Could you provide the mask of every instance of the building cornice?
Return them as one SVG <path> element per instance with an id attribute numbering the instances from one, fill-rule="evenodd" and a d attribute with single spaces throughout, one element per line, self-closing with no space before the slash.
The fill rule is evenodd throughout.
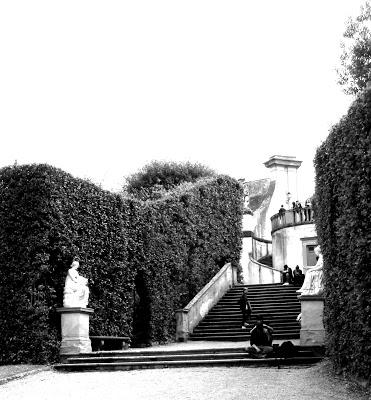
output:
<path id="1" fill-rule="evenodd" d="M 296 169 L 300 167 L 302 163 L 302 161 L 296 160 L 296 157 L 290 156 L 285 156 L 275 155 L 271 157 L 268 161 L 264 162 L 265 167 L 270 168 L 277 166 L 296 168 Z"/>

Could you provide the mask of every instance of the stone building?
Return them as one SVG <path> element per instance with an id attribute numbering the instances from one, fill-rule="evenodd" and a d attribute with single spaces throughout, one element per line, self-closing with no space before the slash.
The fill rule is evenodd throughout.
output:
<path id="1" fill-rule="evenodd" d="M 302 162 L 291 156 L 283 156 L 275 155 L 263 164 L 270 170 L 270 178 L 247 182 L 243 181 L 245 192 L 245 210 L 243 224 L 243 249 L 241 259 L 245 284 L 280 282 L 282 267 L 286 264 L 293 269 L 298 265 L 304 272 L 309 267 L 315 264 L 314 248 L 317 243 L 317 237 L 314 224 L 314 212 L 311 205 L 304 207 L 306 199 L 299 199 L 298 187 L 299 171 Z M 291 204 L 297 200 L 301 200 L 302 209 L 295 207 Z"/>

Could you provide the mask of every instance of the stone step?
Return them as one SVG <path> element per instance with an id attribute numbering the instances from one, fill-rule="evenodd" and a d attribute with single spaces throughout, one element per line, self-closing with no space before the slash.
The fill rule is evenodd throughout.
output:
<path id="1" fill-rule="evenodd" d="M 98 357 L 117 356 L 121 355 L 128 356 L 138 356 L 142 357 L 145 356 L 172 355 L 181 355 L 202 354 L 207 353 L 211 354 L 230 353 L 238 353 L 244 351 L 244 346 L 241 345 L 241 347 L 234 347 L 210 348 L 206 349 L 202 348 L 188 349 L 179 349 L 173 350 L 165 346 L 165 348 L 161 350 L 150 350 L 144 349 L 134 348 L 127 350 L 118 350 L 100 351 L 88 353 L 83 353 L 76 355 L 70 357 L 75 358 L 83 357 L 81 358 L 92 357 Z M 308 348 L 302 348 L 299 346 L 295 346 L 301 351 L 308 351 Z"/>
<path id="2" fill-rule="evenodd" d="M 243 334 L 237 335 L 221 334 L 217 336 L 211 335 L 190 334 L 190 340 L 195 341 L 193 340 L 214 341 L 216 340 L 221 341 L 244 341 L 249 340 L 250 336 L 248 334 L 244 335 Z M 299 339 L 300 337 L 300 333 L 298 332 L 299 333 L 278 334 L 274 335 L 275 340 L 284 340 Z"/>
<path id="3" fill-rule="evenodd" d="M 195 328 L 193 332 L 195 333 L 202 332 L 236 332 L 240 333 L 246 331 L 250 332 L 253 326 L 251 325 L 246 329 L 243 329 L 241 323 L 239 326 L 231 327 L 226 327 L 204 326 L 199 326 Z M 281 327 L 271 327 L 274 329 L 274 333 L 279 333 L 291 331 L 296 332 L 298 331 L 297 326 L 298 325 L 293 324 Z"/>
<path id="4" fill-rule="evenodd" d="M 244 288 L 248 288 L 265 287 L 263 288 L 272 287 L 278 287 L 282 286 L 282 283 L 267 283 L 269 284 L 264 283 L 260 284 L 238 284 L 236 285 L 231 289 L 236 290 L 243 290 Z"/>
<path id="5" fill-rule="evenodd" d="M 293 292 L 298 290 L 300 288 L 297 286 L 292 285 L 274 284 L 263 284 L 259 285 L 241 286 L 239 285 L 234 287 L 230 289 L 230 293 L 238 293 L 242 294 L 245 289 L 247 288 L 249 293 L 251 292 L 260 291 L 275 291 L 280 290 L 293 291 Z"/>
<path id="6" fill-rule="evenodd" d="M 104 357 L 129 356 L 141 356 L 139 357 L 148 356 L 171 355 L 187 355 L 202 354 L 206 353 L 210 354 L 233 353 L 240 353 L 244 351 L 246 345 L 243 344 L 239 347 L 227 347 L 193 348 L 173 349 L 167 346 L 164 346 L 160 349 L 146 348 L 148 349 L 133 348 L 126 350 L 113 350 L 84 353 L 67 357 L 67 359 L 72 358 Z M 296 350 L 301 354 L 308 351 L 315 355 L 323 351 L 323 347 L 315 346 L 303 346 L 295 345 Z"/>
<path id="7" fill-rule="evenodd" d="M 249 292 L 248 295 L 249 299 L 259 299 L 264 298 L 262 299 L 277 298 L 284 298 L 297 299 L 298 297 L 298 293 L 294 292 L 289 292 L 282 290 L 283 291 L 268 292 L 264 292 L 260 291 L 255 293 Z M 237 302 L 241 295 L 242 294 L 228 294 L 224 296 L 223 295 L 222 299 L 235 299 Z"/>
<path id="8" fill-rule="evenodd" d="M 223 314 L 210 315 L 203 320 L 208 322 L 215 321 L 235 322 L 240 321 L 242 317 L 241 313 L 236 313 L 230 314 L 226 313 Z M 298 313 L 296 312 L 284 314 L 280 313 L 274 314 L 275 313 L 263 314 L 265 323 L 276 321 L 285 321 L 283 320 L 291 321 L 295 321 L 297 317 Z M 256 317 L 256 313 L 252 313 L 251 321 L 254 321 Z"/>
<path id="9" fill-rule="evenodd" d="M 290 292 L 286 290 L 282 290 L 278 291 L 264 291 L 248 292 L 248 297 L 251 298 L 259 298 L 282 297 L 297 298 L 299 294 L 294 291 Z M 238 300 L 241 297 L 242 293 L 228 293 L 221 298 L 226 299 L 234 299 Z"/>
<path id="10" fill-rule="evenodd" d="M 287 311 L 275 310 L 262 310 L 259 312 L 253 312 L 251 318 L 252 320 L 256 319 L 256 315 L 262 314 L 265 320 L 272 319 L 276 317 L 296 317 L 300 313 L 300 309 L 295 309 Z M 240 311 L 234 311 L 228 312 L 221 310 L 216 311 L 211 311 L 207 316 L 208 319 L 211 318 L 221 317 L 226 318 L 232 318 L 241 319 L 242 316 Z"/>
<path id="11" fill-rule="evenodd" d="M 233 341 L 241 339 L 244 340 L 249 340 L 249 333 L 253 326 L 252 322 L 255 320 L 257 315 L 263 315 L 265 322 L 274 328 L 274 339 L 282 339 L 299 338 L 300 326 L 295 319 L 301 311 L 301 306 L 298 298 L 297 287 L 292 285 L 284 286 L 281 284 L 260 285 L 239 285 L 230 289 L 223 297 L 209 312 L 194 330 L 190 336 L 190 340 L 226 340 Z M 239 306 L 239 300 L 243 291 L 247 286 L 248 290 L 248 296 L 252 309 L 250 324 L 247 329 L 243 329 L 240 325 L 242 320 L 242 315 Z"/>
<path id="12" fill-rule="evenodd" d="M 289 310 L 297 310 L 301 308 L 300 304 L 293 303 L 295 304 L 288 304 L 266 305 L 257 305 L 251 304 L 251 308 L 255 311 L 262 310 L 262 312 L 265 312 L 269 310 L 271 311 L 282 310 L 284 311 Z M 236 312 L 241 312 L 239 306 L 221 305 L 219 304 L 214 307 L 213 308 L 211 312 L 213 312 L 221 310 Z"/>
<path id="13" fill-rule="evenodd" d="M 285 302 L 299 302 L 297 295 L 289 295 L 286 293 L 282 294 L 262 295 L 249 295 L 248 297 L 250 302 L 255 302 L 259 303 L 264 302 L 276 302 L 280 301 Z M 227 297 L 223 297 L 219 300 L 222 302 L 227 302 L 231 303 L 234 302 L 238 304 L 241 296 L 229 296 Z"/>
<path id="14" fill-rule="evenodd" d="M 259 296 L 257 295 L 253 296 L 249 296 L 249 301 L 257 303 L 270 302 L 274 303 L 279 302 L 299 302 L 296 295 L 282 295 L 276 294 L 278 295 L 266 296 Z M 228 296 L 229 297 L 224 297 L 218 302 L 225 303 L 234 303 L 238 304 L 241 296 L 232 297 Z"/>
<path id="15" fill-rule="evenodd" d="M 69 357 L 65 362 L 69 364 L 74 363 L 107 363 L 130 362 L 168 361 L 209 360 L 232 359 L 252 358 L 243 348 L 239 348 L 238 351 L 210 352 L 206 350 L 202 352 L 187 352 L 182 354 L 178 353 L 173 353 L 163 352 L 158 354 L 138 355 L 134 353 L 130 353 L 126 355 L 122 354 L 104 355 L 87 357 L 81 356 Z M 296 357 L 310 357 L 315 355 L 311 350 L 298 350 Z"/>
<path id="16" fill-rule="evenodd" d="M 289 365 L 311 365 L 321 360 L 321 357 L 314 357 L 271 358 L 254 359 L 252 358 L 236 358 L 212 359 L 182 360 L 157 361 L 123 362 L 93 362 L 67 363 L 54 365 L 55 370 L 70 371 L 85 371 L 108 370 L 128 370 L 143 369 L 189 367 L 199 367 L 203 366 L 207 367 L 220 366 L 268 367 L 273 367 Z"/>
<path id="17" fill-rule="evenodd" d="M 197 329 L 201 327 L 205 327 L 205 328 L 209 327 L 222 328 L 228 329 L 229 328 L 239 328 L 241 325 L 241 317 L 240 320 L 231 322 L 226 321 L 210 322 L 206 320 L 202 321 L 195 329 Z M 284 320 L 286 321 L 273 321 L 273 323 L 270 323 L 270 321 L 266 321 L 266 323 L 275 329 L 278 328 L 282 328 L 291 326 L 294 327 L 299 327 L 298 321 L 294 320 L 288 321 Z M 249 326 L 253 327 L 253 323 L 250 323 Z"/>
<path id="18" fill-rule="evenodd" d="M 192 337 L 199 336 L 206 336 L 210 337 L 219 336 L 217 337 L 226 335 L 231 336 L 239 336 L 243 335 L 245 337 L 250 337 L 250 330 L 248 329 L 242 329 L 241 327 L 241 329 L 229 331 L 223 330 L 212 331 L 208 330 L 196 330 L 192 333 L 191 334 Z M 275 331 L 273 335 L 274 339 L 279 339 L 284 335 L 295 335 L 299 334 L 298 330 L 296 329 L 287 329 L 283 330 Z"/>

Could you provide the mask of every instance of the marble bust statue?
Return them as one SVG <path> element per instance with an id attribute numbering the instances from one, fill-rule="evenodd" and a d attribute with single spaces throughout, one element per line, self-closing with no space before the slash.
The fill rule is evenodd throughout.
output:
<path id="1" fill-rule="evenodd" d="M 321 295 L 323 292 L 323 257 L 320 246 L 318 246 L 313 250 L 318 257 L 317 264 L 313 267 L 308 269 L 305 276 L 305 279 L 301 288 L 297 292 L 303 295 Z"/>
<path id="2" fill-rule="evenodd" d="M 80 276 L 77 270 L 79 267 L 79 261 L 73 261 L 69 270 L 68 271 L 65 282 L 63 304 L 64 307 L 87 307 L 89 295 L 88 281 L 85 277 Z"/>

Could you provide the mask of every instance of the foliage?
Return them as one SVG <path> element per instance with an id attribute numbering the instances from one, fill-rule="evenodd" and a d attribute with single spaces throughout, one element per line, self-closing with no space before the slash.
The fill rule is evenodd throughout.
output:
<path id="1" fill-rule="evenodd" d="M 149 300 L 147 312 L 150 317 L 147 342 L 165 342 L 175 335 L 175 310 L 185 306 L 196 294 L 216 273 L 226 263 L 231 262 L 237 265 L 241 250 L 242 212 L 242 189 L 238 182 L 230 178 L 219 176 L 220 177 L 203 179 L 192 185 L 183 185 L 169 193 L 163 199 L 146 202 L 143 211 L 144 224 L 146 228 L 144 235 L 145 248 L 140 265 L 144 287 Z"/>
<path id="2" fill-rule="evenodd" d="M 215 177 L 193 183 L 185 183 L 170 191 L 161 200 L 144 202 L 109 193 L 84 180 L 76 179 L 62 171 L 47 165 L 26 165 L 3 168 L 0 173 L 0 363 L 32 362 L 37 363 L 51 362 L 57 359 L 60 339 L 60 317 L 55 310 L 62 305 L 64 280 L 73 257 L 79 256 L 82 275 L 89 279 L 90 294 L 89 305 L 95 310 L 91 320 L 90 335 L 130 335 L 136 343 L 162 342 L 170 339 L 174 332 L 174 310 L 186 305 L 202 286 L 206 284 L 219 268 L 226 262 L 238 262 L 241 243 L 242 189 L 235 180 L 225 177 Z"/>
<path id="3" fill-rule="evenodd" d="M 128 261 L 128 233 L 130 222 L 130 204 L 125 202 L 117 195 L 110 194 L 85 181 L 77 179 L 58 169 L 45 165 L 27 165 L 19 167 L 11 167 L 0 170 L 0 291 L 1 295 L 0 310 L 0 362 L 43 362 L 56 360 L 60 318 L 55 309 L 62 304 L 64 280 L 68 268 L 74 256 L 80 256 L 82 274 L 89 279 L 91 292 L 89 304 L 95 310 L 91 323 L 91 333 L 96 334 L 131 334 L 132 289 L 134 284 L 134 276 Z"/>
<path id="4" fill-rule="evenodd" d="M 367 82 L 371 81 L 371 6 L 367 0 L 361 10 L 360 15 L 354 19 L 350 18 L 347 23 L 345 32 L 343 33 L 344 40 L 341 44 L 342 52 L 340 59 L 340 67 L 337 71 L 339 79 L 338 83 L 344 87 L 344 93 L 354 95 L 366 87 Z"/>
<path id="5" fill-rule="evenodd" d="M 213 176 L 216 174 L 211 169 L 198 163 L 193 164 L 189 162 L 183 163 L 160 161 L 153 161 L 145 166 L 138 172 L 126 178 L 127 183 L 123 190 L 128 194 L 132 195 L 142 200 L 155 199 L 162 197 L 168 191 L 184 182 L 193 182 L 203 177 Z"/>
<path id="6" fill-rule="evenodd" d="M 359 96 L 350 108 L 347 115 L 332 130 L 327 139 L 318 150 L 315 158 L 316 174 L 316 226 L 324 257 L 325 303 L 325 323 L 328 351 L 337 369 L 368 378 L 371 372 L 371 277 L 370 269 L 371 251 L 371 191 L 370 187 L 371 177 L 371 91 L 367 90 Z"/>

